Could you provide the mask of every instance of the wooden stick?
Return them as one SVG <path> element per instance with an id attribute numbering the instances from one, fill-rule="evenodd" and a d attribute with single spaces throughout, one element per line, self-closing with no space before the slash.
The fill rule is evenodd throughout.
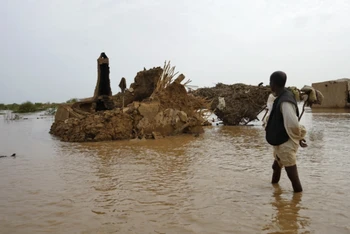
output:
<path id="1" fill-rule="evenodd" d="M 265 105 L 259 112 L 257 115 L 257 116 L 265 110 L 267 106 Z M 266 114 L 265 113 L 265 115 L 266 115 Z M 264 115 L 264 117 L 265 117 L 265 116 Z"/>
<path id="2" fill-rule="evenodd" d="M 262 119 L 263 122 L 265 118 L 266 117 L 269 110 L 267 108 L 266 111 Z"/>
<path id="3" fill-rule="evenodd" d="M 307 101 L 304 101 L 304 102 L 301 115 L 300 115 L 298 120 L 300 121 L 302 116 L 303 116 L 304 112 L 305 112 L 305 108 Z"/>

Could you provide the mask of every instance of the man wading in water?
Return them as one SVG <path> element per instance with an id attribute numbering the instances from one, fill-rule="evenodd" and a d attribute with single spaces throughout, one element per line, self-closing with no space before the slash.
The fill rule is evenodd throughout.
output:
<path id="1" fill-rule="evenodd" d="M 285 87 L 287 76 L 284 72 L 276 71 L 270 77 L 270 84 L 271 90 L 275 93 L 277 97 L 274 102 L 265 130 L 266 130 L 266 139 L 269 144 L 273 146 L 275 159 L 272 167 L 273 171 L 272 182 L 274 184 L 278 183 L 280 179 L 282 166 L 284 167 L 291 182 L 294 190 L 294 192 L 302 192 L 302 187 L 299 178 L 296 163 L 296 155 L 299 145 L 302 147 L 307 147 L 304 138 L 306 132 L 304 127 L 300 125 L 298 120 L 299 114 L 297 103 L 293 94 L 293 93 L 286 89 Z"/>

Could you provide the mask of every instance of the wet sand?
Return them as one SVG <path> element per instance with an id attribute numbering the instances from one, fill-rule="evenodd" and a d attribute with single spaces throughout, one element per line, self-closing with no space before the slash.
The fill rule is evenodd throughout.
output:
<path id="1" fill-rule="evenodd" d="M 48 134 L 53 118 L 39 119 L 30 115 L 28 120 L 5 121 L 0 114 L 0 155 L 17 153 L 17 158 L 0 158 L 0 233 L 202 233 L 350 233 L 350 113 L 342 111 L 316 110 L 312 114 L 309 109 L 303 117 L 302 122 L 308 129 L 307 139 L 309 147 L 298 152 L 298 164 L 301 180 L 304 190 L 303 194 L 293 194 L 291 185 L 284 171 L 279 186 L 272 186 L 270 182 L 272 170 L 272 148 L 264 141 L 264 131 L 261 126 L 247 127 L 209 127 L 201 137 L 186 136 L 171 137 L 155 141 L 135 141 L 91 143 L 63 143 Z"/>

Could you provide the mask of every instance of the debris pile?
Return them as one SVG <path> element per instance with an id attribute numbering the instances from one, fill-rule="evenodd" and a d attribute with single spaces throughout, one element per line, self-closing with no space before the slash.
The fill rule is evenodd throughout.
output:
<path id="1" fill-rule="evenodd" d="M 131 138 L 133 123 L 133 119 L 127 114 L 123 113 L 118 109 L 110 110 L 98 112 L 94 114 L 88 115 L 81 118 L 74 117 L 68 118 L 64 121 L 60 120 L 56 120 L 51 127 L 50 133 L 57 136 L 61 138 L 62 141 L 76 142 L 93 141 L 97 141 L 118 140 L 127 139 Z"/>
<path id="2" fill-rule="evenodd" d="M 160 67 L 155 67 L 148 70 L 144 69 L 144 70 L 137 73 L 133 83 L 129 86 L 131 87 L 122 92 L 120 92 L 113 96 L 113 101 L 114 99 L 115 106 L 121 108 L 123 105 L 123 96 L 124 98 L 124 105 L 126 106 L 130 104 L 135 101 L 142 101 L 145 99 L 149 98 L 152 94 L 164 70 Z"/>
<path id="3" fill-rule="evenodd" d="M 317 90 L 310 86 L 305 85 L 300 91 L 303 98 L 304 102 L 306 106 L 312 107 L 313 104 L 316 104 L 321 105 L 323 101 L 324 97 L 322 93 L 318 90 Z"/>
<path id="4" fill-rule="evenodd" d="M 138 72 L 134 80 L 129 89 L 124 89 L 116 95 L 96 95 L 92 98 L 71 104 L 66 104 L 59 107 L 56 113 L 55 120 L 51 127 L 50 133 L 58 137 L 64 141 L 74 142 L 97 141 L 119 140 L 139 138 L 156 139 L 166 136 L 184 133 L 198 134 L 203 132 L 202 125 L 205 121 L 203 117 L 201 109 L 208 109 L 208 102 L 203 98 L 188 94 L 182 82 L 186 76 L 181 74 L 175 79 L 174 67 L 170 67 L 170 63 L 165 63 L 164 68 L 158 67 Z M 105 109 L 101 111 L 102 106 L 96 109 L 96 104 L 100 99 L 104 105 Z M 94 90 L 110 90 L 98 82 L 100 88 Z M 108 79 L 103 83 L 109 85 Z M 121 82 L 123 88 L 125 81 Z M 112 100 L 113 104 L 109 104 Z"/>
<path id="5" fill-rule="evenodd" d="M 270 87 L 264 86 L 256 86 L 241 84 L 225 85 L 227 84 L 218 83 L 215 87 L 209 88 L 201 88 L 196 90 L 192 92 L 195 96 L 199 96 L 205 98 L 211 102 L 211 110 L 222 120 L 224 125 L 245 125 L 254 120 L 255 120 L 260 112 L 265 109 L 266 105 L 266 101 L 268 97 L 271 92 Z"/>

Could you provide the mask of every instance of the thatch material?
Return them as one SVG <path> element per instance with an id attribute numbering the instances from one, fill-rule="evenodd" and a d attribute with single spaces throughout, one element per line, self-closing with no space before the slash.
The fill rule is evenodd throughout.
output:
<path id="1" fill-rule="evenodd" d="M 172 82 L 174 77 L 177 73 L 177 71 L 175 74 L 175 66 L 173 67 L 170 66 L 170 62 L 166 63 L 166 61 L 164 64 L 163 71 L 157 83 L 154 91 L 152 95 L 151 94 L 151 98 L 155 96 L 155 95 L 169 86 Z"/>
<path id="2" fill-rule="evenodd" d="M 202 97 L 198 96 L 189 95 L 185 87 L 185 84 L 191 83 L 191 80 L 188 80 L 183 84 L 180 83 L 186 78 L 182 73 L 175 79 L 173 78 L 177 75 L 177 71 L 175 74 L 175 66 L 173 67 L 170 66 L 170 62 L 166 63 L 165 61 L 163 72 L 159 79 L 155 89 L 151 96 L 150 100 L 157 99 L 159 100 L 162 108 L 172 108 L 180 110 L 185 112 L 188 116 L 192 116 L 197 115 L 203 109 L 209 109 L 210 106 L 208 100 Z"/>

